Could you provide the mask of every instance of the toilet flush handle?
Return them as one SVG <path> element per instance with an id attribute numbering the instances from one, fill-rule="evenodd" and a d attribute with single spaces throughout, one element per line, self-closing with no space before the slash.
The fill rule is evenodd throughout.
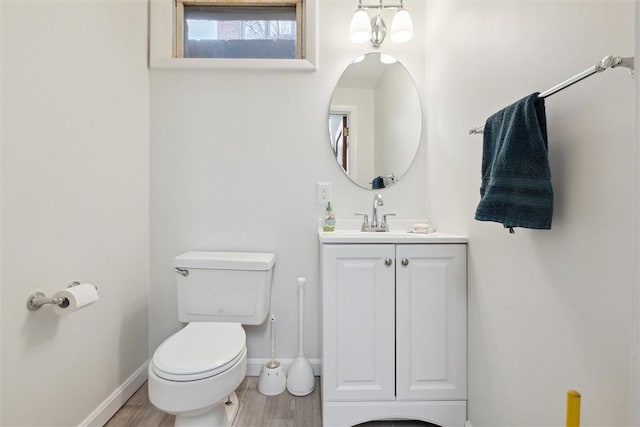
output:
<path id="1" fill-rule="evenodd" d="M 189 271 L 186 269 L 184 269 L 176 267 L 174 269 L 177 273 L 183 275 L 181 276 L 187 277 L 189 275 Z"/>

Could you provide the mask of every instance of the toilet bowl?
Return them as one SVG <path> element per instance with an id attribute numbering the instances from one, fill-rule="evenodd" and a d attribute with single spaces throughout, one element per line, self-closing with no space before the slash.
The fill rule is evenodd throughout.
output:
<path id="1" fill-rule="evenodd" d="M 180 427 L 193 426 L 230 426 L 240 405 L 234 392 L 246 375 L 247 361 L 246 338 L 242 325 L 235 323 L 192 322 L 163 342 L 155 352 L 149 367 L 149 399 L 158 408 L 168 413 L 176 415 L 175 425 Z"/>
<path id="2" fill-rule="evenodd" d="M 160 344 L 154 353 L 148 369 L 148 386 L 150 402 L 159 409 L 176 416 L 175 427 L 230 427 L 240 405 L 235 390 L 246 376 L 247 364 L 246 334 L 241 324 L 257 325 L 264 322 L 269 311 L 272 273 L 276 255 L 267 253 L 188 252 L 173 259 L 177 275 L 178 305 L 178 319 L 188 324 Z"/>

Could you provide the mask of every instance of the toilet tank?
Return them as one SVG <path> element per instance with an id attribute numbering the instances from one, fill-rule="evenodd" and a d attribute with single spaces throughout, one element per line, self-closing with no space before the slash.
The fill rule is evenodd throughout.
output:
<path id="1" fill-rule="evenodd" d="M 234 322 L 250 325 L 256 325 L 264 322 L 269 312 L 273 269 L 275 262 L 275 253 L 223 252 L 192 251 L 181 254 L 173 259 L 177 280 L 177 297 L 178 317 L 181 322 L 203 321 L 212 322 Z"/>

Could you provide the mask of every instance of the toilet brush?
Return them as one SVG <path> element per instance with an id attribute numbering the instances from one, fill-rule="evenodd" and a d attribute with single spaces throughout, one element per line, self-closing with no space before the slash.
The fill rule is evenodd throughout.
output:
<path id="1" fill-rule="evenodd" d="M 304 342 L 303 337 L 303 325 L 304 319 L 303 310 L 305 278 L 301 277 L 297 279 L 298 285 L 299 307 L 299 350 L 298 355 L 288 370 L 286 387 L 289 393 L 298 396 L 304 396 L 309 394 L 315 389 L 315 379 L 312 367 L 308 361 L 304 356 L 303 351 Z"/>
<path id="2" fill-rule="evenodd" d="M 272 313 L 270 321 L 271 325 L 271 360 L 265 363 L 258 379 L 258 389 L 260 393 L 269 396 L 280 394 L 286 389 L 286 375 L 279 361 L 275 360 L 275 331 L 274 327 L 275 321 L 275 317 Z"/>

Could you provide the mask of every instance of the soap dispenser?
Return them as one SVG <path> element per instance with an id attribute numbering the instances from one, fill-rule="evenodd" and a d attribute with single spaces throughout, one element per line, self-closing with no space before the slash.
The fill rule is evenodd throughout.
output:
<path id="1" fill-rule="evenodd" d="M 329 201 L 326 208 L 326 215 L 324 221 L 323 231 L 327 232 L 328 231 L 334 231 L 335 229 L 335 216 L 332 210 L 331 203 L 330 201 Z"/>

